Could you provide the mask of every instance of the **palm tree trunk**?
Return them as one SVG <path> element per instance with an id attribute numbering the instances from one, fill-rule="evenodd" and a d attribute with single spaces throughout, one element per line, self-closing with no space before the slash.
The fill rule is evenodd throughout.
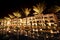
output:
<path id="1" fill-rule="evenodd" d="M 26 18 L 26 28 L 27 26 L 27 16 Z"/>
<path id="2" fill-rule="evenodd" d="M 26 17 L 26 28 L 27 26 L 27 15 Z M 27 36 L 28 34 L 28 30 L 26 30 L 27 32 Z"/>

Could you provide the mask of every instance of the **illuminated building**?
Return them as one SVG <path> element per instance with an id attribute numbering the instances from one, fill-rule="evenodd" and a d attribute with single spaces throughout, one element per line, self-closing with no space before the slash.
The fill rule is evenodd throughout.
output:
<path id="1" fill-rule="evenodd" d="M 57 20 L 58 22 L 56 15 L 52 13 L 50 14 L 40 14 L 29 17 L 27 17 L 27 26 L 30 28 L 35 28 L 33 29 L 40 28 L 44 28 L 42 29 L 48 28 L 49 29 L 53 28 L 56 29 L 57 25 Z M 26 27 L 26 18 L 12 18 L 9 20 L 4 19 L 1 21 L 1 25 L 6 26 L 11 26 L 15 27 L 15 26 L 19 27 L 23 27 L 21 26 Z"/>

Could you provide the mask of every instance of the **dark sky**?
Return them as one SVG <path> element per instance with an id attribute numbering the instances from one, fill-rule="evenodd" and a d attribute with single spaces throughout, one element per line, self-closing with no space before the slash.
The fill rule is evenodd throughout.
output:
<path id="1" fill-rule="evenodd" d="M 34 5 L 40 2 L 41 4 L 41 2 L 45 2 L 47 5 L 46 6 L 45 13 L 47 10 L 48 9 L 53 6 L 56 5 L 60 5 L 60 1 L 58 0 L 0 0 L 0 18 L 3 18 L 4 16 L 8 16 L 8 14 L 13 14 L 11 13 L 17 10 L 21 11 L 21 8 L 25 8 L 26 7 L 30 8 Z"/>

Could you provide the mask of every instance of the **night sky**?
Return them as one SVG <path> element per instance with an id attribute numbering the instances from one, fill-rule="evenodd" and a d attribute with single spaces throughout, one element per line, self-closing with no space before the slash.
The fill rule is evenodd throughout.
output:
<path id="1" fill-rule="evenodd" d="M 32 8 L 32 6 L 40 2 L 40 3 L 45 2 L 46 4 L 46 10 L 45 8 L 44 12 L 47 13 L 47 9 L 51 8 L 52 6 L 56 5 L 60 6 L 60 1 L 58 0 L 47 0 L 49 1 L 45 0 L 0 0 L 0 18 L 3 18 L 4 16 L 8 16 L 8 14 L 13 14 L 11 13 L 18 10 L 21 11 L 21 8 L 27 8 L 25 7 Z"/>

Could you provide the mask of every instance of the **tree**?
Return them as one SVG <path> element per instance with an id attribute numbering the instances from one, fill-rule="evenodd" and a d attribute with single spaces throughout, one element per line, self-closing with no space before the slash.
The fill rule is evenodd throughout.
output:
<path id="1" fill-rule="evenodd" d="M 40 12 L 40 14 L 44 11 L 45 7 L 44 3 L 40 3 L 35 6 L 33 6 L 33 10 L 36 12 L 33 14 L 39 14 Z"/>
<path id="2" fill-rule="evenodd" d="M 21 12 L 17 11 L 18 12 L 13 12 L 13 15 L 17 17 L 17 18 L 21 17 Z"/>
<path id="3" fill-rule="evenodd" d="M 32 9 L 25 8 L 24 10 L 22 9 L 26 16 L 26 26 L 28 29 L 27 22 L 27 17 L 29 14 L 31 10 Z M 27 33 L 28 35 L 28 30 L 26 28 Z"/>
<path id="4" fill-rule="evenodd" d="M 17 17 L 18 18 L 22 17 L 21 16 L 21 12 L 17 11 L 18 12 L 13 12 L 13 15 Z M 18 27 L 18 22 L 19 22 L 17 19 L 17 25 Z"/>

